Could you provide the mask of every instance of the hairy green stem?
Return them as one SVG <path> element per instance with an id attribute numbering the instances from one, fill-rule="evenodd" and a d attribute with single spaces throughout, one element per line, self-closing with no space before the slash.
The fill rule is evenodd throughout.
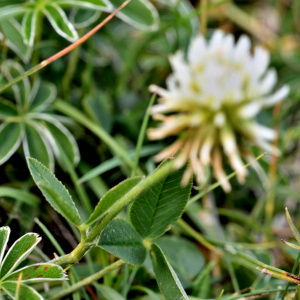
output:
<path id="1" fill-rule="evenodd" d="M 116 269 L 122 266 L 125 262 L 126 261 L 120 260 L 119 260 L 98 272 L 80 281 L 68 288 L 64 290 L 49 298 L 49 300 L 54 300 L 59 299 L 83 287 L 90 284 L 94 281 L 98 280 L 107 274 Z"/>
<path id="2" fill-rule="evenodd" d="M 71 105 L 72 104 L 67 103 L 62 100 L 58 99 L 54 104 L 54 108 L 64 114 L 70 117 L 79 123 L 87 128 L 100 138 L 105 144 L 107 144 L 110 149 L 118 156 L 131 168 L 133 168 L 133 163 L 132 161 L 126 152 L 122 150 L 118 143 L 114 140 L 112 136 L 110 135 L 102 128 L 99 125 L 92 121 L 80 111 L 76 108 Z"/>
<path id="3" fill-rule="evenodd" d="M 136 174 L 137 168 L 138 168 L 140 153 L 143 143 L 145 135 L 145 132 L 147 128 L 149 120 L 150 114 L 150 109 L 152 106 L 155 100 L 156 96 L 154 93 L 150 100 L 148 107 L 145 114 L 141 128 L 139 134 L 136 149 L 134 161 L 131 175 L 133 178 Z"/>

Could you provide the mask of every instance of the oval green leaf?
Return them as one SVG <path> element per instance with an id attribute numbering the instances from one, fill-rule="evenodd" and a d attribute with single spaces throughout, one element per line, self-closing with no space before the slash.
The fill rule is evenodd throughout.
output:
<path id="1" fill-rule="evenodd" d="M 152 243 L 150 252 L 151 258 L 152 263 L 158 285 L 160 290 L 166 299 L 167 300 L 189 300 L 189 299 L 182 286 L 175 272 L 167 260 L 164 254 L 158 245 Z"/>
<path id="2" fill-rule="evenodd" d="M 85 225 L 89 226 L 101 218 L 107 213 L 108 213 L 113 204 L 114 204 L 119 200 L 138 184 L 143 178 L 144 177 L 138 176 L 123 181 L 113 188 L 109 190 L 99 202 L 96 207 L 94 211 L 89 218 L 85 223 Z"/>
<path id="3" fill-rule="evenodd" d="M 32 176 L 35 182 L 42 192 L 46 199 L 51 205 L 54 209 L 72 223 L 77 226 L 81 225 L 82 222 L 77 209 L 69 193 L 60 181 L 43 165 L 35 159 L 31 158 L 28 158 L 28 165 Z"/>
<path id="4" fill-rule="evenodd" d="M 27 233 L 15 242 L 11 247 L 5 257 L 3 261 L 0 274 L 0 278 L 2 278 L 6 275 L 8 275 L 12 272 L 13 272 L 16 267 L 28 256 L 37 244 L 41 240 L 36 233 Z"/>
<path id="5" fill-rule="evenodd" d="M 131 225 L 121 219 L 114 219 L 105 227 L 100 236 L 100 239 L 98 245 L 102 248 L 120 258 L 124 260 L 130 264 L 138 266 L 143 264 L 145 260 L 147 252 L 142 240 Z"/>
<path id="6" fill-rule="evenodd" d="M 18 281 L 20 275 L 22 272 L 22 280 L 23 284 L 24 282 L 28 283 L 30 282 L 34 283 L 38 282 L 57 281 L 65 280 L 67 279 L 66 274 L 63 269 L 63 268 L 57 265 L 49 263 L 40 263 L 32 265 L 19 269 L 8 276 L 3 279 L 6 281 Z"/>
<path id="7" fill-rule="evenodd" d="M 2 164 L 10 158 L 20 145 L 22 137 L 22 127 L 20 123 L 3 123 L 0 127 L 0 164 Z"/>
<path id="8" fill-rule="evenodd" d="M 19 295 L 22 295 L 22 300 L 44 300 L 43 298 L 37 291 L 30 287 L 24 284 L 21 284 L 20 287 L 19 291 Z M 17 286 L 18 283 L 16 282 L 11 282 L 7 281 L 2 283 L 1 286 L 7 293 L 11 298 L 12 299 L 14 299 L 16 294 Z"/>
<path id="9" fill-rule="evenodd" d="M 155 239 L 164 233 L 179 219 L 183 212 L 187 203 L 191 191 L 192 179 L 190 181 L 188 185 L 184 187 L 181 186 L 181 181 L 185 168 L 183 168 L 173 173 L 172 173 L 165 178 L 157 182 L 150 188 L 142 192 L 133 203 L 130 210 L 130 219 L 133 226 L 143 239 Z"/>

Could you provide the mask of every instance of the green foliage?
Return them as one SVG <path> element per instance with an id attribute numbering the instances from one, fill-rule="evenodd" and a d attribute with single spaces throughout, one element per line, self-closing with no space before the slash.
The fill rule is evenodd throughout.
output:
<path id="1" fill-rule="evenodd" d="M 113 254 L 118 257 L 133 265 L 142 265 L 146 257 L 146 249 L 143 243 L 143 241 L 136 232 L 132 226 L 125 221 L 121 219 L 114 219 L 108 224 L 102 232 L 100 238 L 98 245 L 102 248 Z"/>
<path id="2" fill-rule="evenodd" d="M 95 208 L 94 212 L 93 212 L 89 218 L 84 224 L 88 226 L 92 224 L 103 217 L 104 215 L 108 213 L 110 209 L 113 205 L 137 185 L 144 178 L 139 176 L 137 177 L 130 178 L 120 183 L 115 187 L 109 190 L 99 202 Z"/>
<path id="3" fill-rule="evenodd" d="M 27 285 L 28 283 L 45 282 L 56 280 L 66 280 L 66 274 L 60 266 L 49 263 L 44 263 L 36 264 L 24 267 L 15 271 L 14 271 L 27 257 L 33 250 L 36 245 L 40 242 L 41 238 L 40 239 L 36 233 L 27 233 L 15 242 L 8 251 L 5 257 L 4 256 L 5 249 L 10 235 L 10 227 L 1 227 L 0 230 L 0 291 L 2 290 L 14 300 L 18 286 L 18 281 L 20 281 L 20 287 L 19 291 L 20 299 L 28 300 L 43 299 L 43 297 L 35 290 Z"/>
<path id="4" fill-rule="evenodd" d="M 182 187 L 181 184 L 182 176 L 186 168 L 182 168 L 159 181 L 155 185 L 141 193 L 132 205 L 130 212 L 130 219 L 133 226 L 140 236 L 144 239 L 155 239 L 167 231 L 178 219 L 182 215 L 188 200 L 190 194 L 192 182 L 191 179 L 187 187 Z M 163 166 L 164 163 L 160 165 Z"/>
<path id="5" fill-rule="evenodd" d="M 54 165 L 54 154 L 62 166 L 63 165 L 62 152 L 63 147 L 66 151 L 68 159 L 74 164 L 77 164 L 79 160 L 79 152 L 77 144 L 74 138 L 67 128 L 60 122 L 56 116 L 48 112 L 47 110 L 56 97 L 57 91 L 53 84 L 36 79 L 31 89 L 29 80 L 26 78 L 13 87 L 13 94 L 16 101 L 16 104 L 4 99 L 0 99 L 0 118 L 3 122 L 0 128 L 0 142 L 5 140 L 6 142 L 2 142 L 0 146 L 0 165 L 5 162 L 14 154 L 22 141 L 24 153 L 26 157 L 33 157 L 37 159 L 53 171 Z M 22 66 L 12 60 L 7 60 L 3 65 L 4 74 L 7 80 L 11 80 L 24 72 Z"/>
<path id="6" fill-rule="evenodd" d="M 184 290 L 176 274 L 163 253 L 159 246 L 154 243 L 151 246 L 150 255 L 151 253 L 151 259 L 153 267 L 156 277 L 158 285 L 166 300 L 187 300 L 189 299 Z"/>
<path id="7" fill-rule="evenodd" d="M 80 226 L 82 223 L 81 217 L 80 217 L 77 209 L 68 191 L 63 185 L 48 169 L 35 159 L 28 158 L 28 163 L 31 174 L 37 185 L 39 187 L 46 199 L 56 211 L 57 211 L 72 223 L 77 226 Z"/>

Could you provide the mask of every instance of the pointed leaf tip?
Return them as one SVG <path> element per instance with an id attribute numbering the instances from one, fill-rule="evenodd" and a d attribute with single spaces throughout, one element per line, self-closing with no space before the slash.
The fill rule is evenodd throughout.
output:
<path id="1" fill-rule="evenodd" d="M 54 174 L 50 172 L 47 168 L 35 159 L 33 158 L 27 158 L 29 169 L 32 176 L 35 182 L 39 188 L 42 192 L 46 199 L 51 205 L 54 209 L 73 224 L 79 227 L 82 223 L 79 213 L 68 191 L 62 183 L 56 178 Z"/>

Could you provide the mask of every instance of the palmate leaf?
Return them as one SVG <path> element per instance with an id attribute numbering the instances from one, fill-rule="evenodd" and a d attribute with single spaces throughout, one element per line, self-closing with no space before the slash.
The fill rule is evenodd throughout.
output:
<path id="1" fill-rule="evenodd" d="M 0 164 L 2 164 L 6 161 L 12 156 L 19 146 L 21 142 L 22 136 L 22 131 L 23 133 L 22 127 L 20 123 L 3 123 L 0 127 Z"/>
<path id="2" fill-rule="evenodd" d="M 23 143 L 24 152 L 26 157 L 31 157 L 35 158 L 52 171 L 54 168 L 54 160 L 52 151 L 49 144 L 38 124 L 34 122 L 27 122 L 25 125 L 25 133 Z"/>
<path id="3" fill-rule="evenodd" d="M 81 225 L 82 221 L 80 217 L 77 209 L 68 191 L 63 185 L 46 167 L 36 160 L 32 158 L 28 158 L 28 165 L 32 176 L 35 182 L 42 192 L 46 199 L 52 206 L 59 213 L 72 223 L 77 226 Z"/>
<path id="4" fill-rule="evenodd" d="M 4 276 L 9 274 L 14 271 L 15 268 L 27 257 L 37 244 L 41 240 L 36 233 L 27 233 L 15 242 L 11 247 L 5 257 L 3 261 L 0 273 L 0 278 L 3 278 Z"/>
<path id="5" fill-rule="evenodd" d="M 181 181 L 185 168 L 182 168 L 154 184 L 154 185 L 140 194 L 133 203 L 130 210 L 130 219 L 133 226 L 141 237 L 144 239 L 155 239 L 167 231 L 181 216 L 187 203 L 191 190 L 192 182 L 192 178 L 188 185 L 184 187 L 181 186 Z"/>
<path id="6" fill-rule="evenodd" d="M 104 216 L 119 199 L 120 199 L 132 189 L 144 178 L 140 176 L 136 176 L 138 177 L 133 177 L 123 181 L 113 188 L 109 190 L 99 202 L 96 207 L 94 211 L 89 218 L 85 223 L 85 225 L 89 226 Z"/>
<path id="7" fill-rule="evenodd" d="M 20 24 L 13 18 L 9 18 L 1 19 L 1 9 L 0 11 L 0 32 L 5 36 L 6 42 L 9 48 L 13 50 L 22 60 L 24 63 L 28 63 L 32 53 L 32 49 L 26 44 L 25 43 L 23 38 L 22 31 Z"/>
<path id="8" fill-rule="evenodd" d="M 100 236 L 100 239 L 98 245 L 109 252 L 131 264 L 137 266 L 142 265 L 145 260 L 147 252 L 142 240 L 130 224 L 125 221 L 117 218 L 113 220 L 105 227 Z"/>
<path id="9" fill-rule="evenodd" d="M 47 4 L 44 9 L 44 12 L 52 26 L 59 35 L 60 35 L 71 42 L 73 42 L 77 40 L 78 39 L 78 35 L 75 29 L 71 23 L 68 19 L 65 13 L 57 3 L 54 2 Z"/>
<path id="10" fill-rule="evenodd" d="M 158 25 L 159 21 L 158 13 L 156 9 L 150 1 L 146 0 L 131 0 L 131 2 L 122 9 L 122 11 L 117 14 L 119 18 L 133 26 L 137 27 L 138 29 L 149 30 L 154 30 L 158 29 Z M 115 9 L 119 7 L 124 1 L 122 0 L 109 0 Z"/>
<path id="11" fill-rule="evenodd" d="M 54 281 L 61 281 L 66 279 L 66 274 L 63 269 L 59 266 L 54 264 L 48 263 L 40 263 L 32 265 L 19 269 L 8 276 L 3 278 L 5 282 L 6 281 L 18 281 L 20 275 L 22 272 L 22 283 L 30 283 Z"/>
<path id="12" fill-rule="evenodd" d="M 151 246 L 150 255 L 151 253 L 151 259 L 157 282 L 160 290 L 164 296 L 166 300 L 187 300 L 189 299 L 182 286 L 176 274 L 163 253 L 159 246 L 153 243 Z"/>
<path id="13" fill-rule="evenodd" d="M 35 290 L 33 288 L 21 283 L 20 287 L 19 294 L 21 297 L 20 299 L 25 300 L 44 300 L 42 296 Z M 8 282 L 4 282 L 1 284 L 1 288 L 13 299 L 15 298 L 17 287 L 18 282 L 12 282 L 6 281 Z"/>

